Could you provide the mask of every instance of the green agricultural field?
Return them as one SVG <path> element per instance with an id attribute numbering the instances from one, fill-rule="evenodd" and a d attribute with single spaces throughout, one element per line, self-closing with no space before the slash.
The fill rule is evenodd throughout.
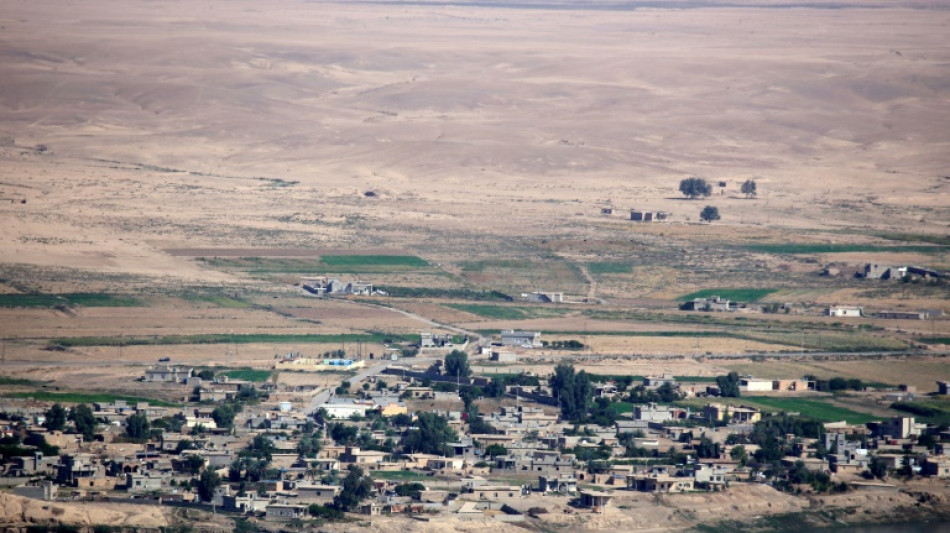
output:
<path id="1" fill-rule="evenodd" d="M 14 398 L 32 398 L 37 401 L 47 401 L 65 403 L 109 403 L 118 400 L 123 400 L 130 403 L 143 402 L 147 402 L 151 405 L 155 406 L 174 407 L 178 405 L 173 403 L 152 398 L 101 393 L 57 392 L 43 391 L 33 391 L 29 392 L 23 392 L 5 393 L 4 396 Z"/>
<path id="2" fill-rule="evenodd" d="M 245 368 L 240 368 L 219 372 L 218 375 L 223 375 L 231 379 L 248 381 L 253 382 L 264 382 L 271 378 L 272 372 L 268 370 Z"/>
<path id="3" fill-rule="evenodd" d="M 74 347 L 83 346 L 157 345 L 218 344 L 232 343 L 237 344 L 280 343 L 315 344 L 329 344 L 350 343 L 359 341 L 373 343 L 405 341 L 414 339 L 404 335 L 377 333 L 368 333 L 364 334 L 213 334 L 179 335 L 139 337 L 72 337 L 51 339 L 48 344 L 52 346 Z"/>
<path id="4" fill-rule="evenodd" d="M 845 420 L 853 424 L 861 424 L 882 419 L 880 417 L 837 406 L 824 399 L 812 397 L 808 398 L 759 396 L 744 396 L 738 400 L 744 404 L 749 405 L 771 411 L 799 412 L 802 416 L 807 416 L 822 422 L 827 422 Z"/>
<path id="5" fill-rule="evenodd" d="M 0 376 L 0 386 L 6 385 L 11 386 L 30 386 L 37 385 L 37 382 L 32 380 L 20 378 L 15 378 L 7 376 Z"/>
<path id="6" fill-rule="evenodd" d="M 405 272 L 403 271 L 431 268 L 428 262 L 416 256 L 402 255 L 329 255 L 318 258 L 245 257 L 231 258 L 197 258 L 212 268 L 224 270 L 236 270 L 259 275 L 288 274 L 310 274 L 330 272 L 341 273 Z"/>
<path id="7" fill-rule="evenodd" d="M 777 291 L 776 289 L 738 288 L 721 288 L 717 289 L 705 289 L 681 296 L 678 299 L 682 301 L 686 301 L 698 298 L 708 298 L 714 296 L 719 296 L 726 299 L 742 302 L 755 302 Z"/>
<path id="8" fill-rule="evenodd" d="M 948 251 L 948 247 L 942 246 L 920 245 L 895 246 L 889 245 L 857 244 L 823 244 L 815 243 L 813 244 L 753 244 L 740 246 L 745 250 L 756 253 L 779 254 L 818 254 L 864 252 L 881 252 L 898 253 L 902 252 L 913 253 L 938 253 Z"/>
<path id="9" fill-rule="evenodd" d="M 950 344 L 950 337 L 921 337 L 916 339 L 917 341 L 922 342 L 928 344 Z"/>
<path id="10" fill-rule="evenodd" d="M 371 477 L 375 479 L 396 480 L 422 480 L 431 478 L 427 475 L 422 473 L 411 471 L 401 470 L 399 471 L 373 471 L 369 473 Z"/>
<path id="11" fill-rule="evenodd" d="M 329 255 L 321 257 L 321 262 L 328 267 L 333 268 L 341 269 L 373 267 L 381 267 L 390 268 L 394 267 L 403 268 L 421 268 L 430 267 L 429 263 L 425 260 L 416 256 L 404 255 Z"/>
<path id="12" fill-rule="evenodd" d="M 529 269 L 533 266 L 531 261 L 523 260 L 482 260 L 478 261 L 468 261 L 460 263 L 462 270 L 468 272 L 482 272 L 489 268 L 504 269 Z"/>
<path id="13" fill-rule="evenodd" d="M 375 288 L 386 293 L 391 297 L 400 298 L 430 298 L 479 301 L 513 301 L 512 297 L 499 291 L 487 290 L 460 289 L 416 287 L 410 287 L 377 285 Z"/>
<path id="14" fill-rule="evenodd" d="M 537 318 L 560 316 L 565 314 L 572 313 L 571 309 L 556 308 L 540 306 L 535 306 L 531 307 L 525 306 L 520 307 L 485 304 L 446 304 L 447 307 L 491 319 L 518 320 L 522 319 Z"/>
<path id="15" fill-rule="evenodd" d="M 621 274 L 630 273 L 632 270 L 632 265 L 628 263 L 612 262 L 595 262 L 586 264 L 590 274 Z"/>
<path id="16" fill-rule="evenodd" d="M 0 307 L 17 308 L 50 308 L 60 306 L 74 307 L 78 306 L 93 307 L 136 307 L 144 305 L 140 300 L 126 295 L 115 295 L 103 293 L 65 293 L 61 294 L 6 294 L 0 295 Z"/>

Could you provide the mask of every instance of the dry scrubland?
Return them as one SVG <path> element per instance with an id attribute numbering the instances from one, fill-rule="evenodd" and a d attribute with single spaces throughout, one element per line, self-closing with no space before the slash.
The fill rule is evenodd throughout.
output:
<path id="1" fill-rule="evenodd" d="M 585 9 L 432 4 L 308 2 L 180 4 L 102 1 L 67 10 L 57 3 L 7 5 L 2 18 L 0 121 L 0 197 L 16 201 L 0 204 L 1 294 L 99 292 L 137 297 L 134 306 L 0 310 L 0 329 L 9 361 L 113 358 L 115 347 L 75 347 L 52 353 L 43 348 L 63 337 L 104 337 L 107 341 L 174 335 L 411 333 L 436 327 L 428 319 L 481 331 L 537 326 L 564 340 L 590 331 L 596 352 L 689 355 L 794 349 L 804 326 L 810 349 L 895 349 L 923 336 L 947 334 L 947 322 L 866 321 L 871 330 L 853 331 L 834 319 L 792 316 L 707 317 L 670 312 L 678 297 L 702 288 L 748 287 L 773 289 L 762 301 L 810 306 L 812 310 L 836 302 L 905 309 L 946 308 L 946 287 L 857 282 L 846 275 L 864 261 L 950 267 L 945 238 L 950 222 L 947 134 L 946 12 L 908 3 L 823 4 L 776 10 L 759 4 Z M 328 272 L 390 286 L 449 290 L 378 302 L 410 313 L 313 301 L 291 286 L 302 275 Z M 495 290 L 514 295 L 540 288 L 600 302 L 553 310 L 495 301 L 473 312 L 461 290 Z M 122 357 L 148 358 L 173 352 L 183 360 L 234 353 L 223 346 L 127 347 Z M 418 256 L 423 263 L 326 267 L 325 257 L 333 254 Z M 728 183 L 706 200 L 684 201 L 676 189 L 679 179 L 694 175 Z M 241 345 L 243 359 L 259 365 L 295 345 L 270 339 Z M 638 226 L 622 219 L 628 207 L 672 211 L 672 223 Z M 724 220 L 709 226 L 694 223 L 706 203 L 719 207 Z M 824 263 L 840 264 L 845 277 L 821 279 L 814 274 Z M 758 199 L 744 199 L 737 186 L 748 177 L 758 180 Z M 655 311 L 628 312 L 641 304 Z"/>
<path id="2" fill-rule="evenodd" d="M 631 5 L 460 5 L 437 2 L 161 2 L 92 0 L 81 4 L 8 2 L 0 16 L 0 297 L 59 294 L 62 298 L 30 307 L 0 307 L 3 373 L 79 390 L 105 390 L 170 398 L 173 394 L 132 382 L 144 365 L 166 355 L 176 361 L 229 366 L 267 366 L 275 354 L 293 350 L 317 354 L 363 341 L 365 352 L 381 350 L 382 339 L 454 324 L 483 334 L 507 327 L 542 328 L 550 339 L 578 339 L 592 346 L 577 364 L 596 373 L 712 375 L 732 369 L 772 377 L 806 373 L 915 384 L 926 392 L 946 370 L 945 358 L 812 360 L 719 359 L 715 355 L 799 350 L 901 350 L 927 336 L 950 336 L 950 321 L 861 320 L 861 328 L 811 314 L 715 316 L 674 311 L 677 298 L 701 289 L 769 289 L 762 302 L 792 303 L 811 312 L 832 303 L 855 303 L 874 309 L 950 309 L 947 286 L 857 281 L 849 276 L 863 262 L 950 268 L 950 153 L 946 30 L 950 11 L 914 2 L 816 2 L 779 10 L 760 3 Z M 726 509 L 759 516 L 755 495 L 736 494 L 735 499 L 682 509 L 653 508 L 650 521 L 625 512 L 578 521 L 560 516 L 545 517 L 545 530 L 674 529 Z M 293 286 L 300 276 L 325 273 L 419 293 L 352 303 L 310 299 Z M 537 289 L 566 292 L 573 305 L 534 307 L 477 291 L 515 295 Z M 728 183 L 706 200 L 682 200 L 676 184 L 690 175 Z M 545 372 L 571 352 L 543 352 L 513 367 L 486 367 L 488 372 L 527 369 Z M 623 218 L 631 208 L 672 211 L 670 223 L 637 226 Z M 419 524 L 417 531 L 486 530 L 485 524 Z M 712 225 L 697 224 L 698 212 L 709 203 L 724 217 Z M 4 500 L 4 516 L 32 520 L 17 502 Z M 738 184 L 752 177 L 758 182 L 758 198 L 744 199 Z M 839 279 L 815 275 L 825 263 L 842 267 Z M 282 384 L 308 384 L 303 375 L 283 373 Z M 372 258 L 393 254 L 422 258 L 398 263 Z M 331 262 L 338 255 L 362 255 L 364 260 Z M 189 344 L 206 335 L 218 335 L 213 344 Z M 106 302 L 75 292 L 113 295 Z M 150 345 L 177 335 L 180 343 Z"/>

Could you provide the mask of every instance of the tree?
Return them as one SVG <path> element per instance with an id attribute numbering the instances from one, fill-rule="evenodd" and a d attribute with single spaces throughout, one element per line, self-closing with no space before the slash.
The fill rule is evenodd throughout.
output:
<path id="1" fill-rule="evenodd" d="M 507 455 L 508 451 L 503 445 L 497 444 L 490 444 L 485 449 L 485 454 L 492 458 L 502 455 Z"/>
<path id="2" fill-rule="evenodd" d="M 46 411 L 45 415 L 46 419 L 43 425 L 50 431 L 60 431 L 64 429 L 67 418 L 67 411 L 59 403 L 55 403 L 50 409 Z"/>
<path id="3" fill-rule="evenodd" d="M 423 484 L 416 482 L 407 483 L 401 484 L 395 487 L 394 491 L 398 496 L 405 497 L 411 497 L 415 498 L 419 496 L 420 492 L 426 490 L 426 488 Z"/>
<path id="4" fill-rule="evenodd" d="M 445 357 L 445 362 L 446 374 L 452 376 L 460 378 L 465 378 L 469 377 L 471 370 L 468 362 L 468 358 L 466 353 L 459 350 L 454 350 Z"/>
<path id="5" fill-rule="evenodd" d="M 707 183 L 704 178 L 693 177 L 681 180 L 679 186 L 679 190 L 685 195 L 691 199 L 694 199 L 700 196 L 709 196 L 712 191 L 712 186 Z"/>
<path id="6" fill-rule="evenodd" d="M 77 432 L 83 435 L 84 440 L 90 441 L 94 438 L 97 422 L 92 410 L 87 404 L 78 404 L 71 412 L 69 417 L 73 422 Z"/>
<path id="7" fill-rule="evenodd" d="M 143 413 L 137 413 L 128 417 L 126 421 L 126 433 L 129 439 L 135 441 L 143 441 L 147 439 L 150 427 L 147 416 Z"/>
<path id="8" fill-rule="evenodd" d="M 450 456 L 454 455 L 454 450 L 448 447 L 446 443 L 455 442 L 458 438 L 456 432 L 449 427 L 447 418 L 438 414 L 425 412 L 419 414 L 414 428 L 407 432 L 402 441 L 403 448 L 410 453 L 426 453 Z"/>
<path id="9" fill-rule="evenodd" d="M 743 182 L 740 189 L 742 193 L 746 195 L 746 199 L 757 195 L 757 188 L 755 180 L 748 179 L 744 182 Z"/>
<path id="10" fill-rule="evenodd" d="M 589 375 L 583 371 L 575 374 L 574 367 L 566 363 L 561 363 L 555 369 L 555 374 L 550 381 L 551 388 L 558 402 L 563 418 L 570 420 L 576 420 L 586 416 L 591 404 L 592 387 Z"/>
<path id="11" fill-rule="evenodd" d="M 747 451 L 745 447 L 741 445 L 737 445 L 732 448 L 729 453 L 731 458 L 739 463 L 740 466 L 745 466 L 748 460 L 748 455 Z"/>
<path id="12" fill-rule="evenodd" d="M 229 405 L 225 404 L 217 407 L 212 411 L 212 417 L 218 427 L 225 428 L 232 428 L 235 416 L 235 410 Z"/>
<path id="13" fill-rule="evenodd" d="M 721 396 L 726 397 L 740 397 L 739 382 L 739 377 L 737 372 L 731 372 L 724 376 L 717 376 L 716 379 L 717 386 L 719 387 Z"/>
<path id="14" fill-rule="evenodd" d="M 217 473 L 211 470 L 205 470 L 200 475 L 196 483 L 196 487 L 198 494 L 202 501 L 211 501 L 214 495 L 215 488 L 221 484 L 221 480 Z"/>
<path id="15" fill-rule="evenodd" d="M 700 220 L 708 222 L 719 220 L 721 219 L 718 208 L 714 206 L 707 205 L 703 209 L 700 214 Z"/>
<path id="16" fill-rule="evenodd" d="M 373 488 L 372 480 L 368 476 L 364 476 L 363 470 L 358 467 L 351 466 L 348 474 L 343 481 L 340 493 L 334 497 L 334 507 L 341 511 L 346 512 L 355 509 L 359 504 L 363 500 L 371 495 Z"/>

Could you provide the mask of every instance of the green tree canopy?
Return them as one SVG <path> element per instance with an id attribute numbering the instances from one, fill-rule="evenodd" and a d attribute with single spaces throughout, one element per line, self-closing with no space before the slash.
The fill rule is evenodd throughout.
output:
<path id="1" fill-rule="evenodd" d="M 706 205 L 700 213 L 700 220 L 708 222 L 719 220 L 721 219 L 718 208 L 714 206 Z"/>
<path id="2" fill-rule="evenodd" d="M 589 409 L 591 404 L 592 387 L 590 377 L 586 372 L 582 371 L 576 374 L 573 365 L 562 363 L 555 368 L 555 375 L 551 378 L 550 383 L 553 392 L 558 401 L 563 417 L 569 420 L 576 420 L 585 416 Z"/>
<path id="3" fill-rule="evenodd" d="M 212 412 L 212 417 L 218 427 L 225 428 L 229 428 L 233 427 L 235 412 L 233 408 L 227 404 L 216 407 Z"/>
<path id="4" fill-rule="evenodd" d="M 149 433 L 150 425 L 147 416 L 143 413 L 136 413 L 126 418 L 126 434 L 130 440 L 137 441 L 142 441 L 147 439 Z"/>
<path id="5" fill-rule="evenodd" d="M 465 352 L 458 350 L 454 350 L 445 357 L 445 367 L 447 375 L 462 378 L 468 378 L 471 372 L 468 360 L 468 356 Z"/>
<path id="6" fill-rule="evenodd" d="M 720 390 L 720 395 L 724 397 L 740 397 L 739 382 L 739 376 L 737 372 L 731 372 L 724 376 L 716 376 L 716 383 Z"/>
<path id="7" fill-rule="evenodd" d="M 757 188 L 756 181 L 751 179 L 747 179 L 746 181 L 742 183 L 740 190 L 748 198 L 756 196 L 757 192 Z"/>
<path id="8" fill-rule="evenodd" d="M 692 199 L 702 196 L 709 196 L 712 191 L 712 187 L 707 183 L 705 179 L 697 177 L 690 177 L 680 181 L 679 190 L 686 196 Z"/>
<path id="9" fill-rule="evenodd" d="M 405 434 L 402 441 L 402 448 L 409 453 L 425 453 L 449 456 L 454 455 L 454 450 L 448 447 L 446 443 L 455 442 L 458 438 L 456 432 L 449 427 L 447 418 L 436 413 L 419 413 L 414 427 Z"/>
<path id="10" fill-rule="evenodd" d="M 64 429 L 67 419 L 67 411 L 59 403 L 55 403 L 50 409 L 46 411 L 45 415 L 46 419 L 43 425 L 50 431 L 60 431 Z"/>
<path id="11" fill-rule="evenodd" d="M 365 476 L 363 470 L 358 467 L 351 466 L 349 472 L 343 481 L 340 493 L 334 497 L 334 507 L 341 511 L 346 512 L 356 509 L 360 502 L 368 497 L 372 494 L 373 486 L 371 478 Z"/>
<path id="12" fill-rule="evenodd" d="M 69 417 L 73 422 L 77 433 L 83 434 L 84 440 L 91 441 L 94 437 L 97 425 L 97 421 L 91 408 L 85 404 L 78 404 L 71 412 Z"/>
<path id="13" fill-rule="evenodd" d="M 197 492 L 202 501 L 211 501 L 213 497 L 215 488 L 221 484 L 221 480 L 217 473 L 216 473 L 211 470 L 204 470 L 198 478 L 196 485 Z"/>

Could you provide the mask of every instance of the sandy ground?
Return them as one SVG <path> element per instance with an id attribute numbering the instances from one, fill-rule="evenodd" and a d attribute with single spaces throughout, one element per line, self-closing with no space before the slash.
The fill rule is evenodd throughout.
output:
<path id="1" fill-rule="evenodd" d="M 143 528 L 157 528 L 169 525 L 168 510 L 157 506 L 128 505 L 101 503 L 88 504 L 49 502 L 24 498 L 5 493 L 0 493 L 0 526 L 35 524 L 59 523 L 80 526 L 107 525 L 118 527 Z"/>

